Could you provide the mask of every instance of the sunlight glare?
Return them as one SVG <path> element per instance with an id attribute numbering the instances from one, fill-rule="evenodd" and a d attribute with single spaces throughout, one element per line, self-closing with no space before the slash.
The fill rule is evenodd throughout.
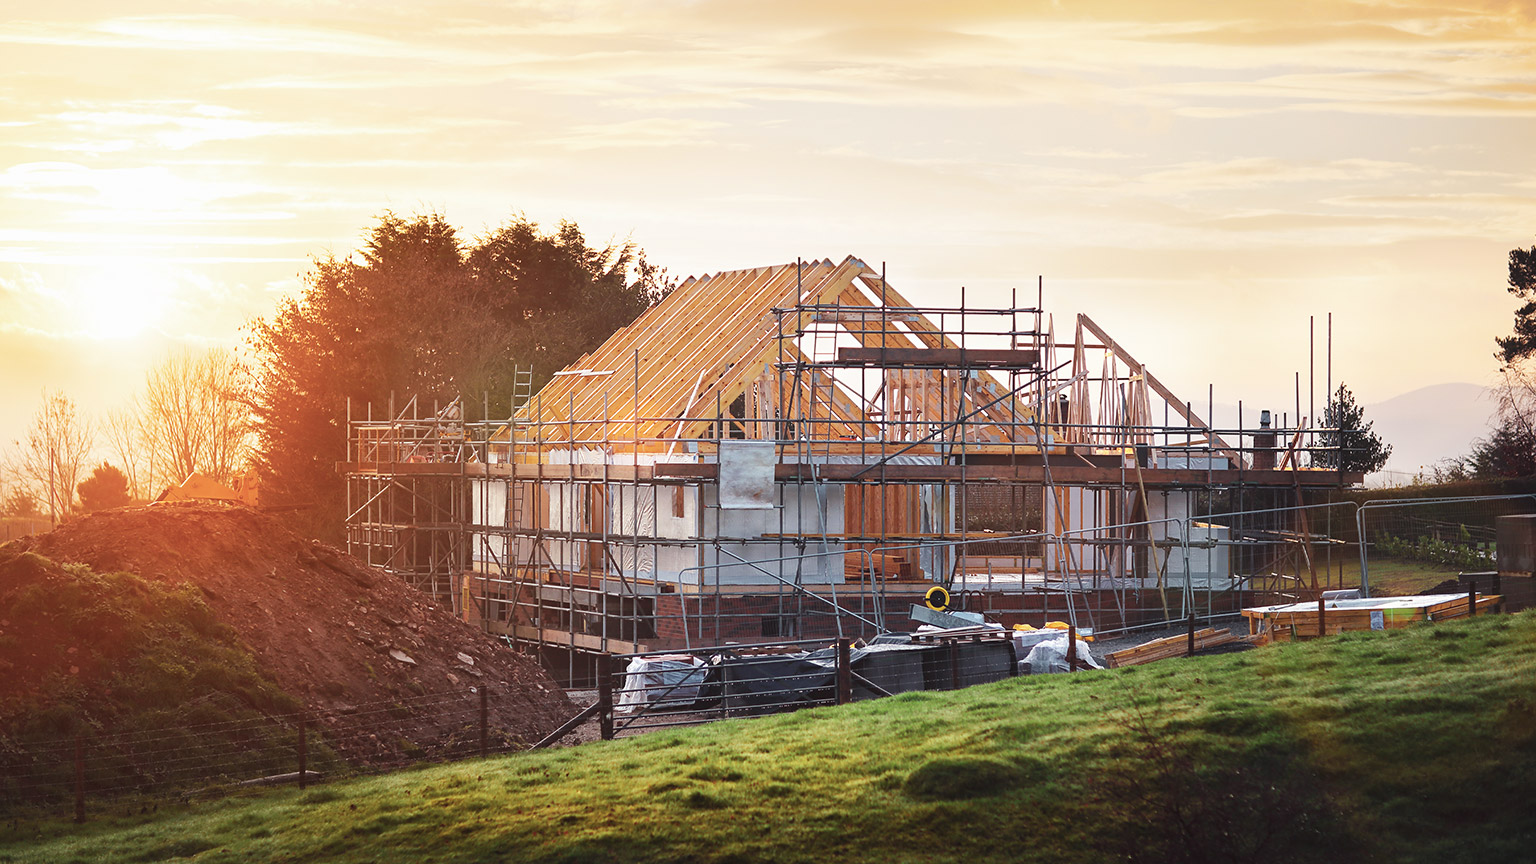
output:
<path id="1" fill-rule="evenodd" d="M 136 262 L 125 262 L 118 266 L 95 271 L 85 277 L 79 287 L 78 324 L 88 334 L 99 339 L 118 339 L 135 337 L 159 324 L 169 309 L 173 290 L 173 277 L 163 270 Z"/>

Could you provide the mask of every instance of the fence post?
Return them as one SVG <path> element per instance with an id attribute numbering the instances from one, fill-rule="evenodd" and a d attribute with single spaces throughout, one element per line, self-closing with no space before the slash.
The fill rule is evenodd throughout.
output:
<path id="1" fill-rule="evenodd" d="M 1326 615 L 1325 600 L 1320 594 L 1318 600 L 1318 637 L 1326 636 Z"/>
<path id="2" fill-rule="evenodd" d="M 484 759 L 488 754 L 488 698 L 487 687 L 483 685 L 478 688 L 479 696 L 479 756 Z"/>
<path id="3" fill-rule="evenodd" d="M 1187 619 L 1187 656 L 1193 657 L 1195 653 L 1195 645 L 1196 619 L 1194 610 L 1192 604 Z"/>
<path id="4" fill-rule="evenodd" d="M 1500 600 L 1496 602 L 1495 611 L 1502 612 L 1504 603 L 1502 599 L 1501 580 L 1501 575 L 1499 571 L 1495 570 L 1492 577 L 1492 594 L 1501 596 Z"/>
<path id="5" fill-rule="evenodd" d="M 844 638 L 837 641 L 836 670 L 836 696 L 838 705 L 844 705 L 852 702 L 851 649 L 851 640 Z"/>
<path id="6" fill-rule="evenodd" d="M 1468 587 L 1468 616 L 1473 618 L 1476 614 L 1476 599 L 1477 593 L 1475 581 Z"/>
<path id="7" fill-rule="evenodd" d="M 1068 672 L 1076 672 L 1078 667 L 1077 636 L 1075 624 L 1069 622 L 1068 631 L 1068 642 L 1066 660 L 1067 658 Z"/>
<path id="8" fill-rule="evenodd" d="M 298 784 L 301 791 L 307 787 L 307 716 L 301 715 L 298 722 Z"/>
<path id="9" fill-rule="evenodd" d="M 600 729 L 600 736 L 602 740 L 613 740 L 613 711 L 612 686 L 610 668 L 610 654 L 603 653 L 597 655 L 598 696 Z"/>
<path id="10" fill-rule="evenodd" d="M 728 707 L 731 702 L 732 695 L 731 690 L 731 668 L 728 657 L 719 666 L 721 681 L 721 697 L 719 705 L 719 715 L 721 719 L 728 717 Z M 681 601 L 683 596 L 679 595 Z"/>
<path id="11" fill-rule="evenodd" d="M 76 732 L 74 743 L 74 768 L 75 782 L 74 786 L 75 822 L 82 824 L 85 820 L 85 802 L 84 761 L 82 737 L 80 733 Z"/>

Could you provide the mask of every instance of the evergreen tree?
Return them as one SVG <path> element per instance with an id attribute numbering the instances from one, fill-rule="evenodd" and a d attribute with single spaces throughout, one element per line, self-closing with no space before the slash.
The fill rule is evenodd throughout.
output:
<path id="1" fill-rule="evenodd" d="M 592 248 L 575 225 L 564 221 L 552 235 L 520 216 L 472 243 L 465 243 L 439 213 L 408 219 L 386 212 L 370 231 L 356 258 L 325 257 L 314 262 L 301 295 L 282 304 L 275 316 L 254 323 L 252 341 L 261 361 L 252 395 L 264 503 L 309 505 L 300 529 L 326 539 L 339 539 L 344 513 L 344 481 L 334 466 L 347 452 L 347 401 L 360 413 L 371 403 L 375 418 L 415 396 L 426 407 L 465 395 L 466 419 L 480 419 L 482 391 L 490 394 L 489 416 L 508 417 L 514 367 L 534 367 L 536 386 L 635 318 L 668 291 L 664 271 L 649 264 L 632 243 Z"/>
<path id="2" fill-rule="evenodd" d="M 1509 253 L 1508 292 L 1526 301 L 1516 312 L 1512 336 L 1495 338 L 1499 349 L 1495 356 L 1507 365 L 1536 353 L 1536 245 L 1528 250 L 1517 248 Z"/>
<path id="3" fill-rule="evenodd" d="M 1475 442 L 1471 453 L 1461 461 L 1464 472 L 1474 478 L 1487 479 L 1506 477 L 1527 477 L 1536 476 L 1536 436 L 1528 425 L 1517 418 L 1507 416 L 1489 436 Z"/>
<path id="4" fill-rule="evenodd" d="M 1356 403 L 1354 395 L 1342 381 L 1326 407 L 1323 420 L 1324 432 L 1319 436 L 1322 446 L 1312 451 L 1313 466 L 1352 472 L 1357 471 L 1369 473 L 1378 470 L 1385 465 L 1392 451 L 1372 429 L 1374 424 L 1364 419 L 1364 409 Z"/>
<path id="5" fill-rule="evenodd" d="M 87 479 L 78 484 L 77 488 L 82 510 L 89 512 L 125 506 L 131 502 L 127 477 L 122 471 L 108 463 L 102 462 Z"/>

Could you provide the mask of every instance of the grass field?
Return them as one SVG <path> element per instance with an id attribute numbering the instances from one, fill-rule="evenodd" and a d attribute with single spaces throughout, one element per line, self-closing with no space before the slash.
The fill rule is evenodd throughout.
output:
<path id="1" fill-rule="evenodd" d="M 1433 563 L 1373 554 L 1368 562 L 1372 596 L 1412 595 L 1433 587 L 1448 579 L 1455 579 L 1458 569 Z M 1329 587 L 1355 588 L 1360 584 L 1359 557 L 1342 550 L 1325 560 L 1320 555 L 1317 562 L 1319 582 L 1326 582 Z M 1303 582 L 1309 581 L 1309 574 L 1303 573 Z"/>
<path id="2" fill-rule="evenodd" d="M 16 822 L 0 827 L 0 861 L 395 862 L 566 861 L 790 862 L 1013 861 L 1380 861 L 1473 862 L 1530 861 L 1536 835 L 1536 615 L 1526 613 L 1274 646 L 1222 657 L 1169 661 L 1125 670 L 1015 679 L 953 693 L 915 693 L 866 703 L 432 768 L 311 789 L 161 808 L 154 817 L 98 813 L 90 824 Z"/>
<path id="3" fill-rule="evenodd" d="M 1410 595 L 1429 589 L 1448 579 L 1454 579 L 1458 572 L 1457 568 L 1426 562 L 1380 556 L 1374 556 L 1369 563 L 1371 591 L 1374 596 Z M 1359 562 L 1355 563 L 1347 572 L 1354 576 L 1354 584 L 1358 584 Z"/>

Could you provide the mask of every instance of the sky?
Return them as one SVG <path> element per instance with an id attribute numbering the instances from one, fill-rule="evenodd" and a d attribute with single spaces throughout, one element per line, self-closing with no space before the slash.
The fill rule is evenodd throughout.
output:
<path id="1" fill-rule="evenodd" d="M 1494 383 L 1493 337 L 1509 332 L 1516 301 L 1505 290 L 1508 250 L 1536 244 L 1536 2 L 1291 2 L 715 2 L 142 2 L 20 4 L 0 24 L 0 443 L 20 437 L 45 387 L 65 392 L 91 414 L 119 405 L 141 384 L 145 370 L 175 346 L 241 345 L 247 323 L 299 291 L 314 256 L 350 254 L 379 213 L 439 211 L 471 239 L 519 212 L 549 227 L 569 218 L 594 242 L 633 240 L 674 276 L 852 254 L 878 267 L 916 303 L 1007 303 L 1038 285 L 1062 329 L 1077 311 L 1088 313 L 1185 399 L 1294 411 L 1295 372 L 1309 386 L 1308 316 L 1316 316 L 1316 402 L 1324 400 L 1326 318 L 1333 314 L 1332 371 L 1367 405 L 1436 383 Z"/>

